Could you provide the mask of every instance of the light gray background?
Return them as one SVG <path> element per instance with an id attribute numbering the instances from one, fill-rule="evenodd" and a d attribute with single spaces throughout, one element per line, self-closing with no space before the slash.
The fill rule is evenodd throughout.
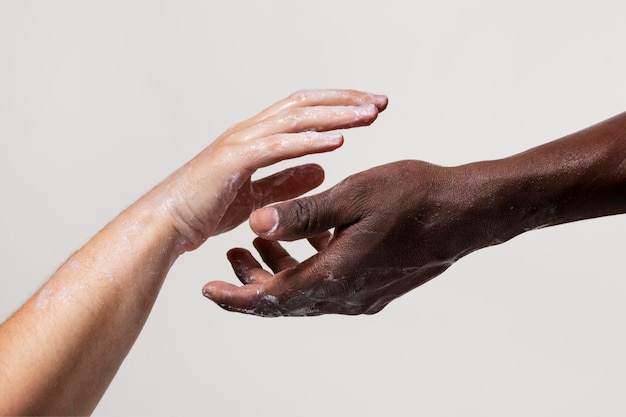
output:
<path id="1" fill-rule="evenodd" d="M 252 115 L 294 91 L 305 88 L 355 88 L 389 95 L 390 105 L 373 126 L 345 132 L 346 144 L 334 153 L 309 157 L 267 170 L 263 174 L 308 160 L 324 164 L 328 174 L 322 190 L 354 172 L 398 159 L 413 158 L 448 165 L 507 156 L 577 130 L 626 110 L 626 3 L 603 1 L 443 1 L 439 2 L 318 0 L 306 2 L 274 1 L 4 1 L 0 2 L 0 231 L 0 315 L 3 320 L 24 302 L 71 253 L 129 204 L 203 148 L 229 126 Z M 149 321 L 96 411 L 95 416 L 170 415 L 273 416 L 374 415 L 485 416 L 622 415 L 626 410 L 626 377 L 624 215 L 531 232 L 508 243 L 469 255 L 440 277 L 396 301 L 376 316 L 264 319 L 225 312 L 201 296 L 201 286 L 212 278 L 236 281 L 223 254 L 233 246 L 250 247 L 252 236 L 246 224 L 182 257 L 170 272 Z M 305 245 L 293 244 L 292 248 L 300 259 L 312 253 Z"/>

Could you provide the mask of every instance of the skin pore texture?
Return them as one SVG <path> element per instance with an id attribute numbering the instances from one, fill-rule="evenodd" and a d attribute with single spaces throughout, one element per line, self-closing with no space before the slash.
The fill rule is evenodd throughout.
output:
<path id="1" fill-rule="evenodd" d="M 234 271 L 243 286 L 220 281 L 209 282 L 203 289 L 204 295 L 227 310 L 263 316 L 299 316 L 329 314 L 376 314 L 392 301 L 440 274 L 462 257 L 482 248 L 502 243 L 533 229 L 626 212 L 626 112 L 581 131 L 500 160 L 484 161 L 453 167 L 444 167 L 417 160 L 400 161 L 372 168 L 349 177 L 330 189 L 317 195 L 276 204 L 252 213 L 249 226 L 260 236 L 252 242 L 270 271 L 265 270 L 249 251 L 237 248 L 227 253 Z M 307 238 L 318 252 L 302 262 L 296 260 L 277 242 Z"/>
<path id="2" fill-rule="evenodd" d="M 271 106 L 257 115 L 230 128 L 200 153 L 116 217 L 61 266 L 38 292 L 0 326 L 0 415 L 86 415 L 92 412 L 138 336 L 150 312 L 169 269 L 181 254 L 198 248 L 208 237 L 229 231 L 247 219 L 252 211 L 267 204 L 296 197 L 318 186 L 323 180 L 323 170 L 317 165 L 298 166 L 255 181 L 250 179 L 257 169 L 288 159 L 310 154 L 331 151 L 342 145 L 344 136 L 334 130 L 370 125 L 387 105 L 387 97 L 351 90 L 313 90 L 297 92 Z"/>

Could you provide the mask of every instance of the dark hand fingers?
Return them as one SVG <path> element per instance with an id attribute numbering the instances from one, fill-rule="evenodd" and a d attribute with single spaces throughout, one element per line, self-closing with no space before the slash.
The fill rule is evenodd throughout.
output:
<path id="1" fill-rule="evenodd" d="M 330 231 L 325 231 L 317 235 L 309 238 L 308 239 L 309 243 L 318 251 L 326 249 L 331 240 L 333 236 Z"/>
<path id="2" fill-rule="evenodd" d="M 294 267 L 300 263 L 290 255 L 279 243 L 258 238 L 252 242 L 263 260 L 272 270 L 275 273 Z"/>
<path id="3" fill-rule="evenodd" d="M 267 317 L 273 317 L 289 315 L 288 311 L 282 307 L 277 297 L 272 295 L 265 290 L 263 285 L 253 284 L 245 285 L 240 287 L 221 281 L 214 281 L 206 284 L 203 288 L 203 295 L 217 304 L 225 310 Z"/>
<path id="4" fill-rule="evenodd" d="M 295 240 L 303 238 L 310 238 L 338 226 L 352 223 L 357 220 L 349 201 L 342 201 L 346 196 L 333 191 L 335 187 L 329 190 L 317 195 L 279 203 L 254 211 L 250 216 L 249 221 L 251 229 L 262 238 L 270 240 Z"/>
<path id="5" fill-rule="evenodd" d="M 313 164 L 309 164 L 291 168 L 253 182 L 252 185 L 252 194 L 254 198 L 254 208 L 262 207 L 268 204 L 278 201 L 285 201 L 301 195 L 320 185 L 323 181 L 324 177 L 324 171 L 319 165 Z"/>
<path id="6" fill-rule="evenodd" d="M 345 314 L 358 314 L 358 303 L 349 302 L 345 303 L 337 300 L 335 292 L 345 292 L 345 286 L 336 281 L 333 276 L 328 274 L 328 268 L 324 266 L 317 254 L 293 268 L 280 272 L 261 284 L 250 284 L 238 287 L 228 283 L 219 281 L 209 282 L 203 289 L 203 294 L 226 310 L 264 316 L 307 316 L 336 313 Z"/>
<path id="7" fill-rule="evenodd" d="M 244 249 L 236 248 L 231 250 L 227 253 L 227 257 L 238 279 L 244 284 L 260 284 L 272 277 L 272 274 L 264 270 L 262 267 L 250 253 L 250 252 Z"/>
<path id="8" fill-rule="evenodd" d="M 234 311 L 244 313 L 262 315 L 257 312 L 257 307 L 258 303 L 260 286 L 255 284 L 246 285 L 239 287 L 229 283 L 221 281 L 213 281 L 208 283 L 204 286 L 202 291 L 204 296 L 213 301 L 221 307 L 229 311 Z"/>

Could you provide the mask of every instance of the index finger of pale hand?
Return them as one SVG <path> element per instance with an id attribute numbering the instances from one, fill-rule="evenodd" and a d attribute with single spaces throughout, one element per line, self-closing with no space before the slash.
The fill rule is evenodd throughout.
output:
<path id="1" fill-rule="evenodd" d="M 317 90 L 302 90 L 296 92 L 267 108 L 255 116 L 238 124 L 233 128 L 232 132 L 240 131 L 269 117 L 291 108 L 300 107 L 325 106 L 356 106 L 366 104 L 374 104 L 380 112 L 384 110 L 388 104 L 388 100 L 386 96 L 348 89 L 321 89 Z"/>
<path id="2" fill-rule="evenodd" d="M 378 116 L 379 111 L 372 103 L 355 106 L 323 106 L 289 109 L 269 117 L 264 120 L 238 132 L 236 136 L 246 141 L 253 140 L 275 134 L 296 133 L 310 131 L 322 132 L 346 128 L 371 125 Z"/>

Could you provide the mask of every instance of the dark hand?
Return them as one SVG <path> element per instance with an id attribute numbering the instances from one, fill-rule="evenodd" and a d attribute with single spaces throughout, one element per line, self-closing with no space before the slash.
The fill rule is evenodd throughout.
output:
<path id="1" fill-rule="evenodd" d="M 249 252 L 243 249 L 232 249 L 228 256 L 236 274 L 244 285 L 239 287 L 223 282 L 211 282 L 204 287 L 204 294 L 225 309 L 265 316 L 339 314 L 370 314 L 378 312 L 393 300 L 440 274 L 462 256 L 488 244 L 491 225 L 481 219 L 475 206 L 481 195 L 471 187 L 475 182 L 463 168 L 445 168 L 418 161 L 402 161 L 373 168 L 350 177 L 329 190 L 315 196 L 278 204 L 253 213 L 250 222 L 254 231 L 265 239 L 256 238 L 254 245 L 275 275 L 265 271 Z M 290 256 L 275 240 L 294 240 L 308 237 L 319 252 L 301 264 Z M 332 239 L 328 230 L 335 228 Z"/>
<path id="2" fill-rule="evenodd" d="M 318 195 L 283 203 L 254 212 L 249 220 L 253 230 L 264 239 L 255 239 L 255 245 L 263 259 L 276 275 L 266 272 L 249 252 L 238 248 L 228 253 L 237 277 L 245 284 L 239 287 L 223 282 L 211 282 L 204 287 L 204 294 L 225 309 L 266 316 L 376 313 L 396 298 L 438 275 L 463 256 L 475 250 L 505 241 L 517 235 L 533 229 L 602 216 L 626 213 L 626 112 L 578 132 L 504 159 L 471 163 L 460 167 L 445 168 L 418 161 L 403 161 L 377 167 L 352 176 L 331 189 Z M 292 258 L 275 240 L 293 240 L 307 237 L 319 252 L 301 264 Z M 334 229 L 334 235 L 331 239 L 329 230 Z"/>

